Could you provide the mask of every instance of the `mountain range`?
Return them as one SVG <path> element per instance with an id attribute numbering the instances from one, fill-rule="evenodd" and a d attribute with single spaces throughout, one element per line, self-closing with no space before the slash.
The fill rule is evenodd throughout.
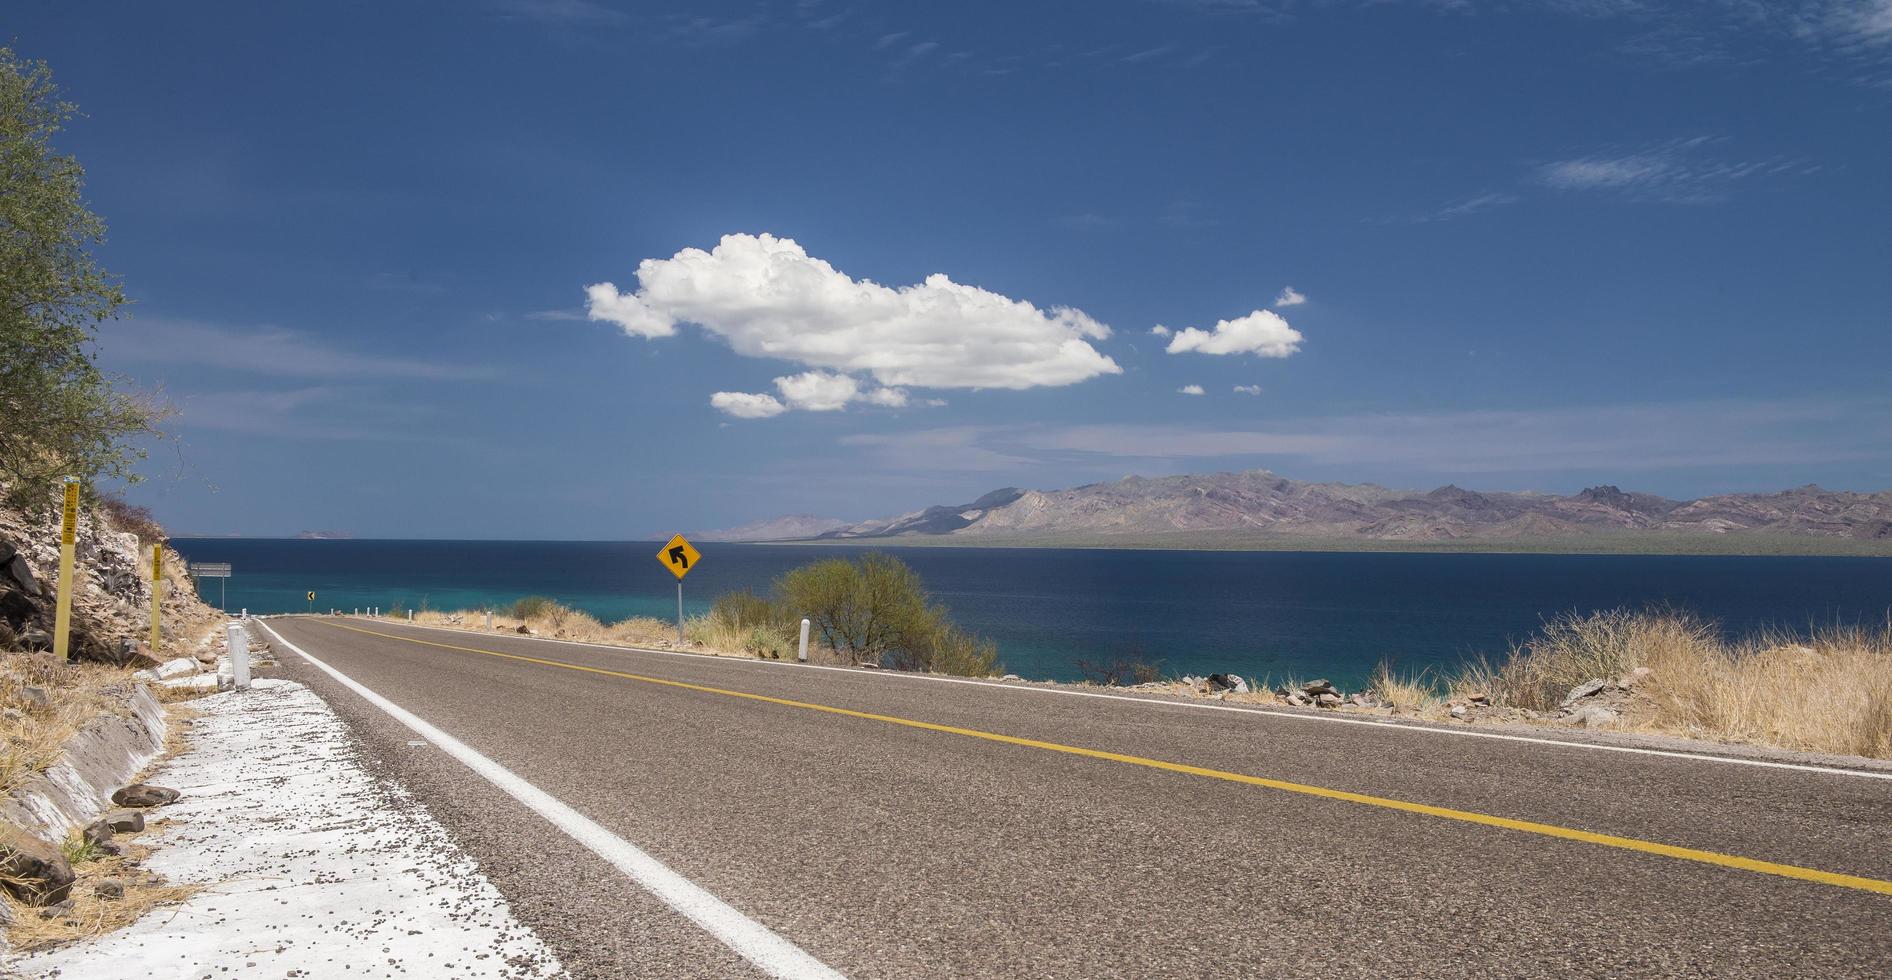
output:
<path id="1" fill-rule="evenodd" d="M 1149 544 L 1267 546 L 1272 542 L 1304 541 L 1490 545 L 1596 538 L 1605 550 L 1638 549 L 1643 543 L 1687 539 L 1809 539 L 1788 550 L 1819 550 L 1819 541 L 1848 550 L 1892 551 L 1892 491 L 1869 494 L 1807 486 L 1773 493 L 1739 493 L 1681 501 L 1606 485 L 1567 495 L 1533 492 L 1480 492 L 1449 485 L 1428 491 L 1390 489 L 1372 484 L 1310 483 L 1258 471 L 1149 478 L 1135 477 L 1059 490 L 998 489 L 965 504 L 935 506 L 891 517 L 851 523 L 803 515 L 716 532 L 709 540 L 777 540 L 948 539 L 937 543 Z"/>

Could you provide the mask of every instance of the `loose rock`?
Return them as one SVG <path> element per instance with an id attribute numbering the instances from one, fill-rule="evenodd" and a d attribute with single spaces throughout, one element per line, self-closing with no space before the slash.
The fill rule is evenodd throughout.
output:
<path id="1" fill-rule="evenodd" d="M 133 784 L 119 790 L 112 795 L 112 802 L 117 806 L 146 808 L 158 806 L 173 802 L 179 798 L 180 792 L 174 789 L 144 784 Z"/>
<path id="2" fill-rule="evenodd" d="M 1572 723 L 1584 728 L 1600 728 L 1613 726 L 1618 720 L 1618 716 L 1615 712 L 1603 707 L 1591 705 L 1581 708 L 1570 716 Z"/>
<path id="3" fill-rule="evenodd" d="M 1315 696 L 1315 701 L 1318 706 L 1324 708 L 1337 708 L 1341 703 L 1341 698 L 1335 693 L 1329 691 L 1320 693 Z"/>
<path id="4" fill-rule="evenodd" d="M 123 897 L 125 890 L 125 883 L 119 878 L 104 878 L 94 884 L 94 893 L 97 897 L 110 900 L 116 900 Z"/>
<path id="5" fill-rule="evenodd" d="M 0 825 L 0 885 L 26 904 L 40 906 L 53 905 L 67 898 L 75 876 L 68 861 L 59 849 L 10 825 Z"/>
<path id="6" fill-rule="evenodd" d="M 83 839 L 88 843 L 94 845 L 101 845 L 110 840 L 114 834 L 114 829 L 106 818 L 100 818 L 87 825 L 82 832 Z"/>
<path id="7" fill-rule="evenodd" d="M 1577 701 L 1599 693 L 1609 686 L 1609 682 L 1602 678 L 1593 678 L 1573 687 L 1561 703 L 1561 707 L 1568 707 Z"/>
<path id="8" fill-rule="evenodd" d="M 1337 693 L 1334 685 L 1328 679 L 1319 679 L 1303 685 L 1301 689 L 1302 693 L 1311 696 L 1317 696 L 1324 693 L 1329 694 Z"/>

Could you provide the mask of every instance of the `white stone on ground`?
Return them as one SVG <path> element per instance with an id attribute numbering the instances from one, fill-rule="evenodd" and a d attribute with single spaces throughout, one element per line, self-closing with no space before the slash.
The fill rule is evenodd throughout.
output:
<path id="1" fill-rule="evenodd" d="M 146 865 L 175 883 L 207 886 L 180 905 L 160 907 L 127 928 L 94 940 L 19 959 L 11 967 L 29 975 L 87 978 L 242 976 L 385 977 L 543 977 L 563 975 L 554 953 L 513 916 L 501 895 L 423 807 L 360 767 L 342 721 L 304 686 L 280 679 L 258 679 L 250 691 L 220 693 L 191 703 L 202 712 L 190 731 L 188 749 L 146 780 L 183 791 L 179 802 L 148 813 L 167 822 L 138 840 L 156 847 Z"/>

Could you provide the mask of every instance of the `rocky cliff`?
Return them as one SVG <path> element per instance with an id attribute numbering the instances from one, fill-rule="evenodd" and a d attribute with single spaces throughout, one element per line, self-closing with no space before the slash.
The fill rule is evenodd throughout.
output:
<path id="1" fill-rule="evenodd" d="M 122 664 L 142 657 L 137 646 L 149 636 L 150 589 L 150 547 L 163 535 L 160 529 L 128 508 L 124 519 L 115 518 L 107 509 L 95 505 L 81 511 L 76 538 L 71 653 L 75 659 Z M 0 508 L 0 650 L 50 650 L 54 618 L 54 597 L 59 555 L 57 514 L 38 520 Z M 198 600 L 183 562 L 166 548 L 161 619 L 166 646 L 197 639 L 219 614 Z"/>

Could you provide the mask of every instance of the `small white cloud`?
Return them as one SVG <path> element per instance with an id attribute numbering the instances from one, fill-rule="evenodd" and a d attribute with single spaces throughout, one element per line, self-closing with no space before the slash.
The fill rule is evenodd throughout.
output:
<path id="1" fill-rule="evenodd" d="M 838 411 L 858 396 L 858 381 L 846 375 L 817 371 L 811 371 L 796 375 L 776 378 L 773 383 L 781 393 L 784 402 L 791 408 L 808 411 Z"/>
<path id="2" fill-rule="evenodd" d="M 1272 304 L 1277 308 L 1283 308 L 1304 305 L 1307 301 L 1307 297 L 1290 286 L 1286 286 Z"/>
<path id="3" fill-rule="evenodd" d="M 618 324 L 629 335 L 648 338 L 670 336 L 679 322 L 693 323 L 726 342 L 739 355 L 791 361 L 809 368 L 865 373 L 884 386 L 1021 389 L 1072 384 L 1123 369 L 1089 342 L 1110 337 L 1110 329 L 1075 308 L 1044 308 L 933 274 L 920 283 L 896 288 L 854 279 L 808 253 L 794 240 L 767 235 L 731 234 L 711 250 L 685 249 L 666 259 L 647 259 L 638 266 L 639 290 L 625 294 L 609 281 L 587 287 L 589 317 Z"/>
<path id="4" fill-rule="evenodd" d="M 1261 394 L 1263 389 L 1260 385 L 1251 384 L 1249 385 L 1236 385 L 1232 387 L 1233 392 L 1237 393 L 1257 396 Z"/>
<path id="5" fill-rule="evenodd" d="M 1178 393 L 1191 396 L 1201 396 L 1206 393 L 1204 388 L 1198 384 L 1188 384 L 1178 389 Z"/>
<path id="6" fill-rule="evenodd" d="M 870 403 L 887 407 L 905 407 L 909 402 L 908 393 L 903 389 L 898 388 L 882 387 L 869 392 L 862 397 Z"/>
<path id="7" fill-rule="evenodd" d="M 946 400 L 937 398 L 930 398 L 925 400 L 922 404 L 931 407 L 944 407 L 948 404 Z"/>
<path id="8" fill-rule="evenodd" d="M 1159 324 L 1150 329 L 1150 334 L 1160 337 L 1166 337 L 1170 336 L 1172 332 L 1168 327 Z"/>
<path id="9" fill-rule="evenodd" d="M 783 413 L 788 409 L 772 395 L 764 394 L 733 392 L 716 392 L 711 397 L 711 403 L 714 408 L 735 417 L 752 419 L 772 417 Z"/>
<path id="10" fill-rule="evenodd" d="M 1230 320 L 1219 321 L 1211 332 L 1192 327 L 1176 332 L 1166 349 L 1168 353 L 1174 354 L 1192 351 L 1212 355 L 1251 353 L 1261 357 L 1284 358 L 1297 352 L 1303 336 L 1278 314 L 1270 310 L 1257 310 L 1245 316 Z"/>

